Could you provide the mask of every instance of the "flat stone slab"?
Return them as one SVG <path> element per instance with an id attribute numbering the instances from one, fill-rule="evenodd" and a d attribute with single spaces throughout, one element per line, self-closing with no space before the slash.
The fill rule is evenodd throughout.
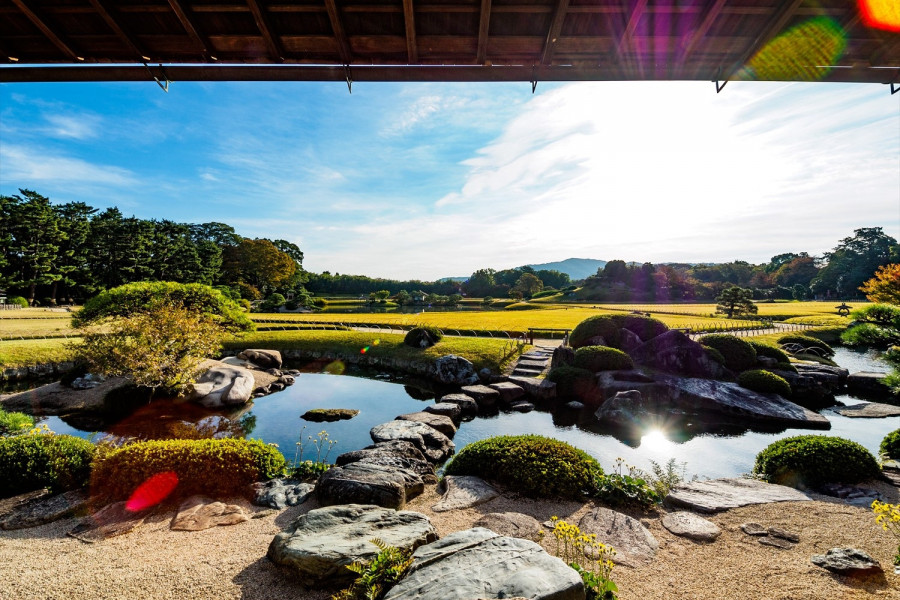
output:
<path id="1" fill-rule="evenodd" d="M 86 511 L 89 500 L 88 494 L 80 490 L 75 490 L 52 496 L 41 496 L 17 505 L 8 513 L 0 517 L 0 529 L 13 530 L 34 527 L 72 516 L 82 511 Z"/>
<path id="2" fill-rule="evenodd" d="M 900 406 L 871 402 L 873 403 L 864 403 L 837 408 L 836 412 L 844 416 L 854 418 L 882 418 L 887 417 L 900 416 Z"/>
<path id="3" fill-rule="evenodd" d="M 815 565 L 836 573 L 847 575 L 858 575 L 879 573 L 883 571 L 879 563 L 865 552 L 854 548 L 832 548 L 823 555 L 812 555 L 811 560 Z"/>
<path id="4" fill-rule="evenodd" d="M 342 466 L 358 462 L 408 470 L 417 473 L 426 484 L 433 484 L 438 482 L 435 472 L 434 465 L 426 459 L 423 453 L 411 443 L 405 441 L 396 440 L 389 442 L 385 442 L 369 446 L 363 449 L 342 454 L 337 457 L 336 464 Z"/>
<path id="5" fill-rule="evenodd" d="M 444 512 L 472 507 L 489 501 L 501 495 L 495 488 L 480 478 L 473 476 L 445 476 L 444 483 L 446 490 L 439 502 L 431 508 L 436 512 Z"/>
<path id="6" fill-rule="evenodd" d="M 658 548 L 658 542 L 649 530 L 637 520 L 631 517 L 603 507 L 597 507 L 581 518 L 578 527 L 584 534 L 597 534 L 597 541 L 610 545 L 617 551 L 612 560 L 618 564 L 634 567 L 652 562 Z"/>
<path id="7" fill-rule="evenodd" d="M 574 570 L 532 541 L 502 536 L 483 528 L 474 528 L 453 533 L 437 541 L 417 549 L 413 556 L 414 560 L 408 575 L 387 593 L 384 600 L 461 600 L 511 598 L 527 598 L 533 600 L 584 600 L 585 594 L 581 578 Z"/>
<path id="8" fill-rule="evenodd" d="M 254 504 L 280 510 L 290 506 L 299 505 L 306 501 L 313 491 L 315 486 L 309 483 L 305 483 L 292 479 L 274 479 L 269 481 L 257 483 L 253 485 L 255 493 Z"/>
<path id="9" fill-rule="evenodd" d="M 353 504 L 366 504 L 395 509 L 402 508 L 408 500 L 424 492 L 424 482 L 417 473 L 401 468 L 361 462 L 353 462 L 340 467 L 334 466 L 321 475 L 316 485 L 316 497 L 320 505 L 325 506 Z"/>
<path id="10" fill-rule="evenodd" d="M 488 408 L 493 408 L 500 399 L 500 392 L 490 387 L 482 385 L 474 385 L 472 386 L 465 386 L 461 388 L 461 392 L 471 397 L 475 400 L 479 407 Z"/>
<path id="11" fill-rule="evenodd" d="M 760 544 L 778 548 L 788 550 L 794 547 L 794 544 L 787 540 L 773 536 L 769 535 L 757 538 L 757 539 Z"/>
<path id="12" fill-rule="evenodd" d="M 556 384 L 545 379 L 538 379 L 527 377 L 509 376 L 508 380 L 522 387 L 525 391 L 527 396 L 536 399 L 552 399 L 556 398 Z"/>
<path id="13" fill-rule="evenodd" d="M 355 409 L 343 409 L 339 408 L 325 409 L 312 409 L 304 413 L 300 418 L 307 421 L 314 422 L 333 422 L 341 420 L 348 420 L 358 415 L 360 411 Z"/>
<path id="14" fill-rule="evenodd" d="M 508 408 L 508 410 L 515 412 L 527 413 L 532 411 L 536 408 L 532 403 L 525 401 L 519 400 L 512 403 Z"/>
<path id="15" fill-rule="evenodd" d="M 460 405 L 456 403 L 444 402 L 440 402 L 427 406 L 423 411 L 430 413 L 445 416 L 451 419 L 454 424 L 458 427 L 461 421 L 462 413 L 462 409 Z"/>
<path id="16" fill-rule="evenodd" d="M 358 576 L 346 568 L 354 562 L 371 560 L 380 551 L 370 540 L 377 537 L 388 545 L 411 551 L 438 538 L 437 533 L 426 515 L 410 511 L 397 511 L 370 505 L 351 504 L 311 510 L 297 519 L 286 529 L 275 536 L 269 547 L 267 555 L 274 562 L 288 567 L 296 573 L 301 583 L 310 587 L 347 585 Z"/>
<path id="17" fill-rule="evenodd" d="M 672 506 L 683 507 L 696 512 L 712 513 L 748 505 L 790 501 L 810 501 L 809 496 L 793 488 L 751 479 L 726 478 L 713 480 L 684 483 L 675 487 L 665 499 L 666 503 Z"/>
<path id="18" fill-rule="evenodd" d="M 541 523 L 529 515 L 513 512 L 503 512 L 501 513 L 489 513 L 484 515 L 474 523 L 474 527 L 481 527 L 491 530 L 499 535 L 524 539 L 528 539 L 534 541 L 538 541 L 538 533 L 541 529 Z"/>
<path id="19" fill-rule="evenodd" d="M 713 523 L 693 513 L 685 511 L 678 511 L 680 512 L 671 513 L 664 515 L 661 521 L 663 526 L 669 531 L 675 535 L 701 542 L 713 542 L 720 536 L 722 532 L 720 528 Z"/>
<path id="20" fill-rule="evenodd" d="M 423 423 L 435 429 L 451 439 L 455 436 L 457 429 L 450 417 L 429 412 L 423 411 L 413 413 L 403 414 L 396 417 L 396 420 L 410 421 Z"/>
<path id="21" fill-rule="evenodd" d="M 425 456 L 429 460 L 434 463 L 442 462 L 451 456 L 455 450 L 455 446 L 449 438 L 432 427 L 423 423 L 412 421 L 399 421 L 395 420 L 373 427 L 370 431 L 370 436 L 375 443 L 388 442 L 395 440 L 408 441 L 417 447 Z"/>
<path id="22" fill-rule="evenodd" d="M 751 536 L 764 536 L 768 534 L 768 528 L 765 527 L 758 523 L 752 522 L 742 523 L 741 528 L 744 533 Z"/>
<path id="23" fill-rule="evenodd" d="M 460 407 L 461 415 L 464 416 L 475 416 L 478 412 L 478 405 L 472 397 L 465 394 L 449 394 L 440 398 L 439 403 L 450 403 L 455 404 Z"/>
<path id="24" fill-rule="evenodd" d="M 96 513 L 84 519 L 70 531 L 66 534 L 83 542 L 94 543 L 112 537 L 127 533 L 141 525 L 153 510 L 146 510 L 138 512 L 127 511 L 126 502 L 122 501 L 105 506 Z"/>
<path id="25" fill-rule="evenodd" d="M 544 372 L 542 371 L 544 370 L 527 367 L 520 367 L 518 366 L 514 368 L 513 373 L 514 376 L 527 377 L 535 378 Z"/>
<path id="26" fill-rule="evenodd" d="M 251 520 L 250 511 L 239 505 L 225 503 L 201 496 L 191 496 L 181 504 L 176 515 L 170 525 L 170 529 L 181 531 L 199 531 L 218 526 L 233 525 Z"/>
<path id="27" fill-rule="evenodd" d="M 510 382 L 500 382 L 490 384 L 489 387 L 500 392 L 500 402 L 504 404 L 508 404 L 518 399 L 523 397 L 525 393 L 524 389 L 520 386 Z"/>
<path id="28" fill-rule="evenodd" d="M 539 360 L 534 359 L 530 360 L 520 359 L 517 363 L 517 367 L 531 368 L 535 369 L 542 370 L 546 367 L 549 361 L 545 359 Z"/>

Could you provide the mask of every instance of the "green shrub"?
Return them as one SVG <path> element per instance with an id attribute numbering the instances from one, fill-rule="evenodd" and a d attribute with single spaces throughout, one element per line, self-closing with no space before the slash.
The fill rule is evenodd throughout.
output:
<path id="1" fill-rule="evenodd" d="M 814 487 L 827 483 L 844 483 L 851 484 L 881 477 L 881 472 L 875 457 L 860 444 L 842 438 L 817 435 L 802 435 L 779 440 L 770 445 L 757 455 L 753 472 L 764 477 L 770 482 L 798 487 Z"/>
<path id="2" fill-rule="evenodd" d="M 750 390 L 763 393 L 776 393 L 786 398 L 791 396 L 791 388 L 788 382 L 783 378 L 769 371 L 760 369 L 743 371 L 738 377 L 738 381 L 739 385 Z"/>
<path id="3" fill-rule="evenodd" d="M 756 352 L 753 346 L 746 341 L 730 334 L 710 334 L 700 338 L 699 342 L 703 345 L 719 351 L 723 357 L 725 362 L 725 366 L 733 371 L 738 372 L 748 369 L 754 366 L 756 361 Z"/>
<path id="4" fill-rule="evenodd" d="M 823 353 L 826 358 L 831 358 L 834 354 L 834 350 L 826 343 L 814 337 L 803 335 L 791 334 L 779 337 L 777 341 L 780 345 L 792 344 L 796 344 L 805 348 L 816 348 Z"/>
<path id="5" fill-rule="evenodd" d="M 46 487 L 55 492 L 77 489 L 87 484 L 90 476 L 91 463 L 96 447 L 89 441 L 71 436 L 47 433 L 23 435 L 0 438 L 0 497 L 9 497 Z"/>
<path id="6" fill-rule="evenodd" d="M 603 346 L 585 346 L 576 350 L 574 364 L 575 368 L 581 368 L 593 372 L 612 370 L 626 370 L 634 368 L 634 364 L 630 356 L 620 350 L 614 348 Z"/>
<path id="7" fill-rule="evenodd" d="M 449 475 L 472 475 L 496 481 L 516 491 L 529 496 L 544 497 L 580 498 L 584 495 L 592 493 L 595 480 L 603 475 L 602 469 L 596 460 L 581 450 L 558 440 L 537 435 L 519 435 L 494 437 L 475 442 L 463 448 L 447 466 L 445 472 Z"/>
<path id="8" fill-rule="evenodd" d="M 13 304 L 21 306 L 22 308 L 26 308 L 29 306 L 28 301 L 24 297 L 18 296 L 7 297 L 6 304 Z"/>
<path id="9" fill-rule="evenodd" d="M 34 427 L 34 422 L 33 418 L 26 414 L 18 412 L 7 412 L 0 408 L 0 436 L 15 435 L 26 432 Z"/>
<path id="10" fill-rule="evenodd" d="M 602 337 L 608 346 L 619 347 L 622 329 L 626 329 L 638 335 L 644 342 L 665 332 L 668 328 L 662 321 L 641 315 L 596 315 L 581 322 L 574 328 L 570 335 L 569 342 L 572 347 L 576 349 L 590 344 L 591 339 L 598 336 Z"/>
<path id="11" fill-rule="evenodd" d="M 406 335 L 404 339 L 405 344 L 414 348 L 427 348 L 436 344 L 442 339 L 443 335 L 441 331 L 436 327 L 428 325 L 422 325 L 411 329 Z"/>
<path id="12" fill-rule="evenodd" d="M 616 472 L 600 476 L 596 479 L 594 495 L 603 504 L 614 507 L 625 507 L 640 508 L 645 510 L 662 501 L 662 498 L 647 479 L 645 475 L 633 466 L 627 466 L 627 474 L 624 468 L 624 460 L 620 458 L 616 462 Z"/>
<path id="13" fill-rule="evenodd" d="M 174 497 L 181 498 L 197 494 L 218 498 L 247 495 L 252 483 L 281 475 L 286 467 L 285 459 L 276 447 L 257 440 L 229 439 L 204 439 L 200 440 L 169 440 L 138 442 L 111 451 L 96 462 L 91 478 L 92 493 L 110 501 L 127 499 L 138 486 L 152 476 L 163 472 L 174 471 L 179 481 Z"/>
<path id="14" fill-rule="evenodd" d="M 880 444 L 880 452 L 884 455 L 891 459 L 900 460 L 900 428 L 887 434 Z"/>
<path id="15" fill-rule="evenodd" d="M 566 365 L 554 368 L 547 375 L 548 380 L 556 384 L 557 396 L 564 398 L 584 398 L 594 386 L 595 374 L 587 369 Z"/>
<path id="16" fill-rule="evenodd" d="M 555 289 L 551 288 L 544 288 L 543 290 L 532 295 L 531 298 L 534 299 L 555 295 L 559 293 L 559 291 Z"/>
<path id="17" fill-rule="evenodd" d="M 546 307 L 543 305 L 537 304 L 533 304 L 526 302 L 515 302 L 517 303 L 510 304 L 504 307 L 504 310 L 514 311 L 535 310 L 544 310 Z"/>
<path id="18" fill-rule="evenodd" d="M 780 362 L 774 367 L 776 371 L 777 370 L 787 371 L 795 373 L 799 373 L 798 369 L 794 365 L 789 362 Z"/>
<path id="19" fill-rule="evenodd" d="M 766 344 L 752 340 L 748 340 L 748 343 L 753 347 L 756 352 L 757 357 L 775 358 L 780 363 L 789 363 L 790 361 L 789 356 L 779 348 Z"/>
<path id="20" fill-rule="evenodd" d="M 717 349 L 707 346 L 703 346 L 703 350 L 707 356 L 719 364 L 724 366 L 726 361 L 724 356 Z"/>

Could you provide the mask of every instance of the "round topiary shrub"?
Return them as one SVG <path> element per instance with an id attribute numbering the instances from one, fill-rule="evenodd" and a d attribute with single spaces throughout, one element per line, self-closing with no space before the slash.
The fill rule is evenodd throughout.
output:
<path id="1" fill-rule="evenodd" d="M 17 305 L 23 308 L 27 308 L 29 305 L 28 301 L 24 297 L 18 296 L 13 296 L 6 299 L 7 304 L 12 304 Z"/>
<path id="2" fill-rule="evenodd" d="M 92 460 L 95 452 L 95 446 L 87 440 L 66 435 L 46 434 L 28 434 L 0 439 L 0 497 L 9 497 L 46 487 L 55 492 L 77 489 L 86 485 L 90 477 Z"/>
<path id="3" fill-rule="evenodd" d="M 575 357 L 574 366 L 577 368 L 585 369 L 591 372 L 614 370 L 626 370 L 634 368 L 634 363 L 630 356 L 620 350 L 614 348 L 603 346 L 585 346 L 575 350 Z"/>
<path id="4" fill-rule="evenodd" d="M 756 359 L 756 352 L 753 347 L 748 342 L 733 335 L 725 334 L 711 334 L 701 337 L 699 341 L 701 345 L 709 347 L 719 351 L 725 360 L 725 366 L 733 371 L 738 372 L 751 368 L 755 365 Z"/>
<path id="5" fill-rule="evenodd" d="M 805 349 L 816 349 L 826 358 L 830 358 L 834 356 L 834 350 L 830 345 L 816 338 L 809 336 L 792 334 L 779 337 L 777 341 L 780 345 L 795 344 L 800 346 Z"/>
<path id="6" fill-rule="evenodd" d="M 719 364 L 725 366 L 725 359 L 721 352 L 711 347 L 703 346 L 703 350 L 707 356 Z"/>
<path id="7" fill-rule="evenodd" d="M 753 347 L 756 352 L 757 357 L 764 357 L 776 359 L 777 363 L 789 363 L 790 361 L 789 356 L 782 350 L 773 346 L 752 340 L 748 340 L 748 343 Z"/>
<path id="8" fill-rule="evenodd" d="M 443 335 L 439 329 L 433 326 L 419 326 L 412 329 L 407 333 L 404 339 L 405 344 L 414 348 L 427 348 L 436 344 L 442 339 Z"/>
<path id="9" fill-rule="evenodd" d="M 764 476 L 769 482 L 798 487 L 814 487 L 829 483 L 844 483 L 851 484 L 881 477 L 881 471 L 874 456 L 860 444 L 843 438 L 818 435 L 805 435 L 782 439 L 771 444 L 756 456 L 753 473 Z"/>
<path id="10" fill-rule="evenodd" d="M 578 499 L 593 492 L 596 480 L 604 473 L 599 463 L 585 452 L 561 441 L 537 435 L 495 436 L 465 446 L 448 465 L 445 471 L 447 475 L 472 475 L 496 481 L 515 491 L 534 497 L 558 497 L 570 499 Z"/>
<path id="11" fill-rule="evenodd" d="M 647 341 L 669 330 L 668 326 L 660 320 L 648 316 L 640 315 L 625 315 L 621 327 L 630 331 L 640 337 L 642 341 Z"/>
<path id="12" fill-rule="evenodd" d="M 556 391 L 558 396 L 562 398 L 571 398 L 586 399 L 591 393 L 595 386 L 594 382 L 595 376 L 594 372 L 574 366 L 565 365 L 554 368 L 550 371 L 547 377 L 548 380 L 556 384 Z"/>
<path id="13" fill-rule="evenodd" d="M 750 390 L 763 393 L 776 393 L 786 398 L 791 396 L 792 391 L 789 383 L 783 378 L 769 371 L 760 369 L 755 369 L 742 372 L 738 377 L 738 381 L 739 385 Z"/>
<path id="14" fill-rule="evenodd" d="M 286 465 L 284 458 L 275 446 L 266 444 L 258 440 L 222 439 L 181 440 L 140 441 L 111 451 L 98 460 L 91 475 L 92 494 L 110 501 L 127 499 L 137 487 L 153 476 L 161 473 L 174 472 L 178 482 L 172 497 L 182 498 L 197 494 L 215 497 L 247 496 L 252 483 L 281 475 Z"/>
<path id="15" fill-rule="evenodd" d="M 887 434 L 880 444 L 880 452 L 884 455 L 891 459 L 900 460 L 900 428 Z"/>
<path id="16" fill-rule="evenodd" d="M 602 337 L 608 346 L 619 347 L 622 329 L 626 329 L 637 335 L 642 341 L 646 341 L 668 331 L 668 327 L 660 320 L 641 315 L 596 315 L 581 322 L 574 328 L 569 337 L 569 345 L 575 349 L 592 344 L 591 339 L 598 337 Z"/>

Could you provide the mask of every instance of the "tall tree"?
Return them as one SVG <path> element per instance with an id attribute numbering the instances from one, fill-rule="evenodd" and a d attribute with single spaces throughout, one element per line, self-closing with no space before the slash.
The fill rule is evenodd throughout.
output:
<path id="1" fill-rule="evenodd" d="M 737 286 L 733 286 L 724 289 L 720 295 L 716 298 L 717 304 L 716 311 L 723 313 L 729 318 L 749 314 L 756 314 L 758 309 L 756 305 L 752 302 L 752 290 L 748 289 L 743 289 Z"/>
<path id="2" fill-rule="evenodd" d="M 281 251 L 269 240 L 245 238 L 236 246 L 226 248 L 223 257 L 223 268 L 226 277 L 232 282 L 241 282 L 249 284 L 267 292 L 288 282 L 296 273 L 296 263 L 293 258 Z"/>
<path id="3" fill-rule="evenodd" d="M 873 276 L 878 267 L 900 261 L 900 248 L 894 238 L 883 233 L 882 227 L 854 229 L 854 236 L 845 238 L 830 252 L 824 255 L 825 265 L 811 283 L 812 291 L 817 294 L 830 295 L 835 292 L 840 298 L 859 294 L 858 289 L 865 281 Z"/>
<path id="4" fill-rule="evenodd" d="M 82 202 L 71 202 L 54 207 L 61 235 L 57 259 L 57 267 L 60 277 L 52 285 L 50 296 L 55 304 L 60 294 L 70 303 L 74 302 L 75 293 L 84 293 L 90 284 L 89 250 L 90 220 L 97 210 Z M 76 286 L 80 288 L 76 292 Z"/>
<path id="5" fill-rule="evenodd" d="M 13 277 L 12 286 L 27 288 L 27 298 L 30 304 L 35 304 L 35 293 L 37 286 L 52 283 L 61 277 L 56 264 L 57 254 L 62 236 L 58 226 L 58 218 L 48 198 L 30 190 L 20 189 L 20 197 L 13 214 L 11 255 L 18 266 Z"/>
<path id="6" fill-rule="evenodd" d="M 521 292 L 524 297 L 530 297 L 543 289 L 543 283 L 537 276 L 531 273 L 524 273 L 516 282 L 512 289 Z"/>

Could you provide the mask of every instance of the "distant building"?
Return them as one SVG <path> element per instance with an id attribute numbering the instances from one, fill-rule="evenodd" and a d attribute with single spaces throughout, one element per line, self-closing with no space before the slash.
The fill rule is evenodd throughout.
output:
<path id="1" fill-rule="evenodd" d="M 6 304 L 7 298 L 7 294 L 6 290 L 2 289 L 0 289 L 0 304 Z"/>

